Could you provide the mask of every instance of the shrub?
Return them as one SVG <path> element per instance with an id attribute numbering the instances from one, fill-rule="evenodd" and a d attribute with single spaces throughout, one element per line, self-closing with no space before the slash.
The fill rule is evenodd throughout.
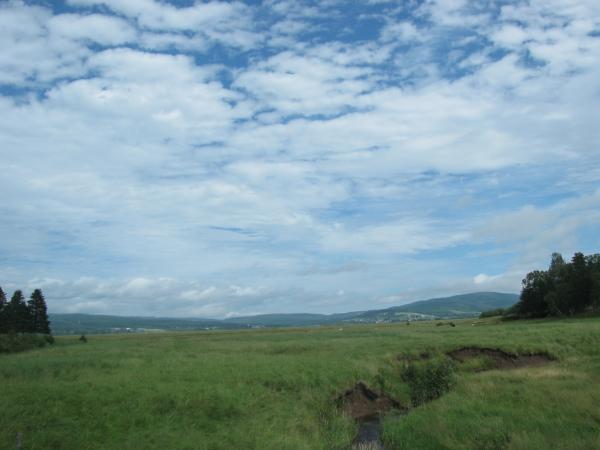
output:
<path id="1" fill-rule="evenodd" d="M 44 347 L 49 341 L 47 335 L 38 334 L 14 333 L 9 333 L 7 334 L 0 334 L 0 353 L 11 353 L 29 350 L 35 348 Z M 54 339 L 50 336 L 52 340 Z"/>
<path id="2" fill-rule="evenodd" d="M 503 308 L 499 308 L 497 309 L 496 309 L 485 311 L 480 314 L 479 318 L 486 318 L 491 317 L 500 316 L 504 315 L 507 310 Z"/>
<path id="3" fill-rule="evenodd" d="M 438 398 L 450 390 L 454 383 L 454 363 L 450 360 L 446 358 L 423 361 L 416 363 L 412 363 L 405 367 L 402 373 L 402 380 L 408 384 L 410 391 L 410 395 L 413 406 L 418 406 L 422 404 Z"/>

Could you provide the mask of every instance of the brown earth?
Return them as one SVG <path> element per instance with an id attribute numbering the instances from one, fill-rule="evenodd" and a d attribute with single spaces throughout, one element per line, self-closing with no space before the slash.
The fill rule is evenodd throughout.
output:
<path id="1" fill-rule="evenodd" d="M 511 353 L 498 349 L 470 347 L 464 347 L 448 352 L 447 355 L 458 362 L 465 362 L 471 359 L 484 357 L 493 361 L 493 365 L 492 369 L 500 369 L 502 370 L 525 367 L 533 367 L 545 365 L 555 359 L 546 353 L 532 353 L 520 355 Z"/>
<path id="2" fill-rule="evenodd" d="M 407 409 L 395 400 L 382 393 L 379 394 L 368 388 L 364 382 L 360 381 L 353 388 L 346 391 L 336 399 L 336 403 L 341 410 L 348 415 L 359 422 L 363 422 L 378 418 L 383 413 L 393 408 L 403 410 Z"/>

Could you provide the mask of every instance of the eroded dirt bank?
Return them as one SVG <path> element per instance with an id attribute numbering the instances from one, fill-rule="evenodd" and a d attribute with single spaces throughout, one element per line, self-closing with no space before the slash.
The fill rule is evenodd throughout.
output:
<path id="1" fill-rule="evenodd" d="M 498 369 L 502 370 L 526 367 L 535 367 L 544 365 L 554 360 L 551 356 L 545 353 L 532 353 L 520 355 L 507 352 L 500 349 L 471 347 L 463 347 L 446 353 L 450 358 L 461 363 L 477 358 L 485 358 L 491 361 L 491 367 L 482 368 L 478 370 Z"/>
<path id="2" fill-rule="evenodd" d="M 345 391 L 335 399 L 339 409 L 358 423 L 358 432 L 353 441 L 353 448 L 362 450 L 371 449 L 384 449 L 380 437 L 380 425 L 381 419 L 385 413 L 393 409 L 403 413 L 408 413 L 410 409 L 383 392 L 377 392 L 369 388 L 363 381 L 359 381 L 353 388 Z M 555 360 L 553 356 L 543 352 L 520 354 L 515 354 L 496 348 L 462 347 L 445 353 L 445 355 L 455 361 L 462 363 L 478 359 L 486 360 L 486 365 L 473 369 L 477 371 L 494 370 L 503 370 L 527 367 L 536 367 L 545 365 Z M 432 355 L 428 352 L 423 352 L 417 355 L 409 355 L 401 354 L 396 356 L 397 361 L 408 365 L 428 361 Z"/>

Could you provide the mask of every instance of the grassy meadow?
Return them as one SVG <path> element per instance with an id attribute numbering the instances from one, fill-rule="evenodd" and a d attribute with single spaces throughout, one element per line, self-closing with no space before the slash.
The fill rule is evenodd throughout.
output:
<path id="1" fill-rule="evenodd" d="M 436 322 L 292 329 L 89 336 L 88 344 L 78 341 L 76 337 L 57 337 L 55 345 L 18 354 L 0 354 L 0 448 L 14 449 L 18 432 L 24 449 L 349 449 L 358 426 L 337 410 L 334 399 L 361 379 L 374 389 L 382 389 L 405 405 L 410 405 L 409 391 L 400 376 L 399 354 L 440 353 L 463 346 L 490 346 L 514 352 L 546 351 L 558 360 L 542 367 L 476 372 L 472 364 L 458 366 L 454 388 L 445 396 L 411 410 L 408 415 L 388 412 L 381 427 L 385 449 L 600 449 L 600 318 L 501 322 L 492 319 L 472 327 L 471 321 L 456 321 L 456 327 L 436 326 Z"/>

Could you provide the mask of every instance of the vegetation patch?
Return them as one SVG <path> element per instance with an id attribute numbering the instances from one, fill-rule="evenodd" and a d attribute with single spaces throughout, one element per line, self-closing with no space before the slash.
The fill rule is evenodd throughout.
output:
<path id="1" fill-rule="evenodd" d="M 355 449 L 384 449 L 380 438 L 380 422 L 384 413 L 393 409 L 405 414 L 409 412 L 409 408 L 403 406 L 397 401 L 383 393 L 384 381 L 380 382 L 380 394 L 372 390 L 362 381 L 356 384 L 354 388 L 346 391 L 337 398 L 338 408 L 359 423 L 358 432 L 353 442 Z M 440 397 L 451 389 L 454 383 L 454 363 L 446 357 L 437 355 L 434 358 L 430 352 L 422 352 L 417 354 L 406 353 L 397 355 L 396 359 L 404 364 L 400 372 L 402 382 L 406 383 L 409 390 L 412 406 L 416 407 Z"/>
<path id="2" fill-rule="evenodd" d="M 42 347 L 49 343 L 53 343 L 55 339 L 50 335 L 33 334 L 15 333 L 10 333 L 8 334 L 0 334 L 0 353 L 14 353 Z"/>
<path id="3" fill-rule="evenodd" d="M 463 347 L 446 353 L 450 358 L 461 363 L 467 362 L 476 359 L 484 359 L 490 363 L 479 369 L 479 371 L 497 369 L 503 370 L 526 367 L 535 367 L 544 365 L 554 360 L 551 355 L 542 352 L 519 355 L 507 352 L 500 349 L 471 347 Z"/>
<path id="4" fill-rule="evenodd" d="M 398 354 L 396 357 L 397 360 L 401 362 L 409 362 L 421 360 L 425 360 L 430 359 L 431 355 L 430 353 L 425 351 L 415 355 L 415 354 L 406 353 Z"/>
<path id="5" fill-rule="evenodd" d="M 437 399 L 450 390 L 454 383 L 454 363 L 446 358 L 438 359 L 425 360 L 421 363 L 411 364 L 407 365 L 402 372 L 402 380 L 409 386 L 412 405 L 415 407 L 433 400 Z"/>
<path id="6" fill-rule="evenodd" d="M 34 351 L 17 354 L 0 354 L 0 412 L 0 448 L 14 448 L 16 433 L 22 433 L 22 449 L 59 449 L 113 450 L 141 448 L 151 450 L 176 449 L 339 449 L 358 448 L 357 434 L 367 440 L 376 431 L 386 449 L 534 449 L 557 448 L 589 449 L 600 448 L 600 317 L 503 322 L 495 321 L 484 327 L 472 327 L 469 322 L 456 322 L 456 328 L 436 327 L 434 322 L 347 326 L 341 334 L 336 327 L 222 332 L 123 334 L 88 337 L 88 344 L 77 341 L 80 335 L 58 337 L 52 351 Z M 424 366 L 445 360 L 455 367 L 456 384 L 440 398 L 410 410 L 392 408 L 379 414 L 379 422 L 355 421 L 343 412 L 343 393 L 361 379 L 379 398 L 382 392 L 405 407 L 411 406 L 411 386 L 401 378 L 406 366 Z M 516 372 L 494 370 L 482 375 L 468 375 L 470 367 L 479 367 L 484 357 L 463 363 L 452 360 L 445 352 L 467 346 L 498 348 L 522 354 L 522 350 L 547 351 L 561 360 L 535 369 L 522 369 Z M 269 347 L 312 349 L 292 354 L 270 354 Z M 423 352 L 429 352 L 429 359 L 401 362 L 396 357 L 400 354 L 416 358 Z"/>
<path id="7" fill-rule="evenodd" d="M 47 344 L 54 344 L 54 339 L 51 334 L 45 300 L 41 290 L 37 289 L 32 293 L 30 299 L 26 302 L 21 290 L 15 291 L 9 302 L 2 288 L 0 286 L 0 353 L 13 353 L 43 347 Z"/>

